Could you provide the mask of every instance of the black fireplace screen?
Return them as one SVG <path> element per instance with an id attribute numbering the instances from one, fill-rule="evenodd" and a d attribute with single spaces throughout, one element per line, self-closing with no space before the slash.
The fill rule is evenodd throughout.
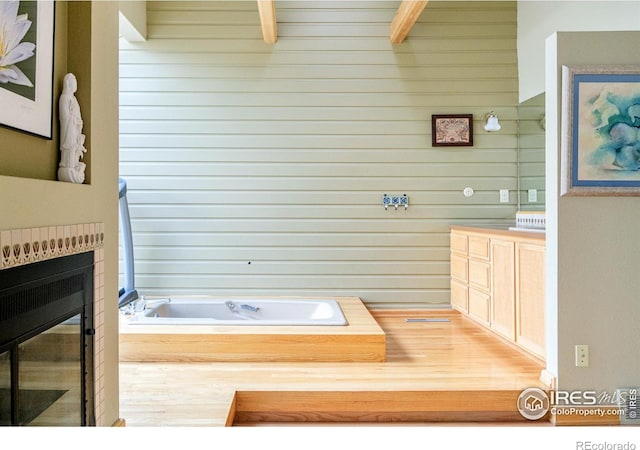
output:
<path id="1" fill-rule="evenodd" d="M 0 271 L 0 425 L 63 426 L 82 426 L 95 424 L 93 402 L 93 251 L 26 265 Z"/>

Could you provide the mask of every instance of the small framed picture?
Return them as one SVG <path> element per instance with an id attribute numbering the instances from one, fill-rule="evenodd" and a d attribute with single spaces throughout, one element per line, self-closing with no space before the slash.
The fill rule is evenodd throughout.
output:
<path id="1" fill-rule="evenodd" d="M 432 144 L 434 147 L 439 146 L 473 146 L 473 116 L 470 114 L 451 114 L 447 115 L 432 115 Z"/>
<path id="2" fill-rule="evenodd" d="M 640 66 L 605 65 L 601 66 L 563 66 L 563 95 L 561 181 L 561 195 L 578 196 L 640 196 Z"/>

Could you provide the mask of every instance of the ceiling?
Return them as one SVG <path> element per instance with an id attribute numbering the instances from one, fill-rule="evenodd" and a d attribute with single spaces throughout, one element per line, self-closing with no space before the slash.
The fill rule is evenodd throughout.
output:
<path id="1" fill-rule="evenodd" d="M 393 44 L 398 44 L 403 42 L 409 33 L 411 29 L 428 3 L 428 0 L 403 0 L 400 5 L 390 25 L 390 39 Z M 257 0 L 263 38 L 266 43 L 272 44 L 276 42 L 278 37 L 277 32 L 277 14 L 275 4 L 275 0 Z"/>

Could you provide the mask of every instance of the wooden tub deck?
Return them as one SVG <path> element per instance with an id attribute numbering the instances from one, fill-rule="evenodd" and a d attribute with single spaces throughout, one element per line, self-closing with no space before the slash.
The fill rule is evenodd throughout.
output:
<path id="1" fill-rule="evenodd" d="M 385 362 L 386 346 L 385 333 L 358 297 L 338 297 L 337 300 L 348 322 L 347 326 L 242 326 L 138 325 L 130 325 L 125 319 L 120 322 L 120 360 L 143 362 L 200 362 Z M 284 297 L 272 297 L 277 301 Z M 233 300 L 243 300 L 236 296 Z"/>

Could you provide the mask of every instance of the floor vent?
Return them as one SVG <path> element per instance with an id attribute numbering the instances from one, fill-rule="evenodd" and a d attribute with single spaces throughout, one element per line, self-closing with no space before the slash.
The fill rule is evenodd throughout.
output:
<path id="1" fill-rule="evenodd" d="M 619 388 L 616 390 L 618 405 L 623 411 L 620 418 L 620 423 L 623 425 L 640 425 L 640 387 L 631 387 L 627 388 Z"/>

